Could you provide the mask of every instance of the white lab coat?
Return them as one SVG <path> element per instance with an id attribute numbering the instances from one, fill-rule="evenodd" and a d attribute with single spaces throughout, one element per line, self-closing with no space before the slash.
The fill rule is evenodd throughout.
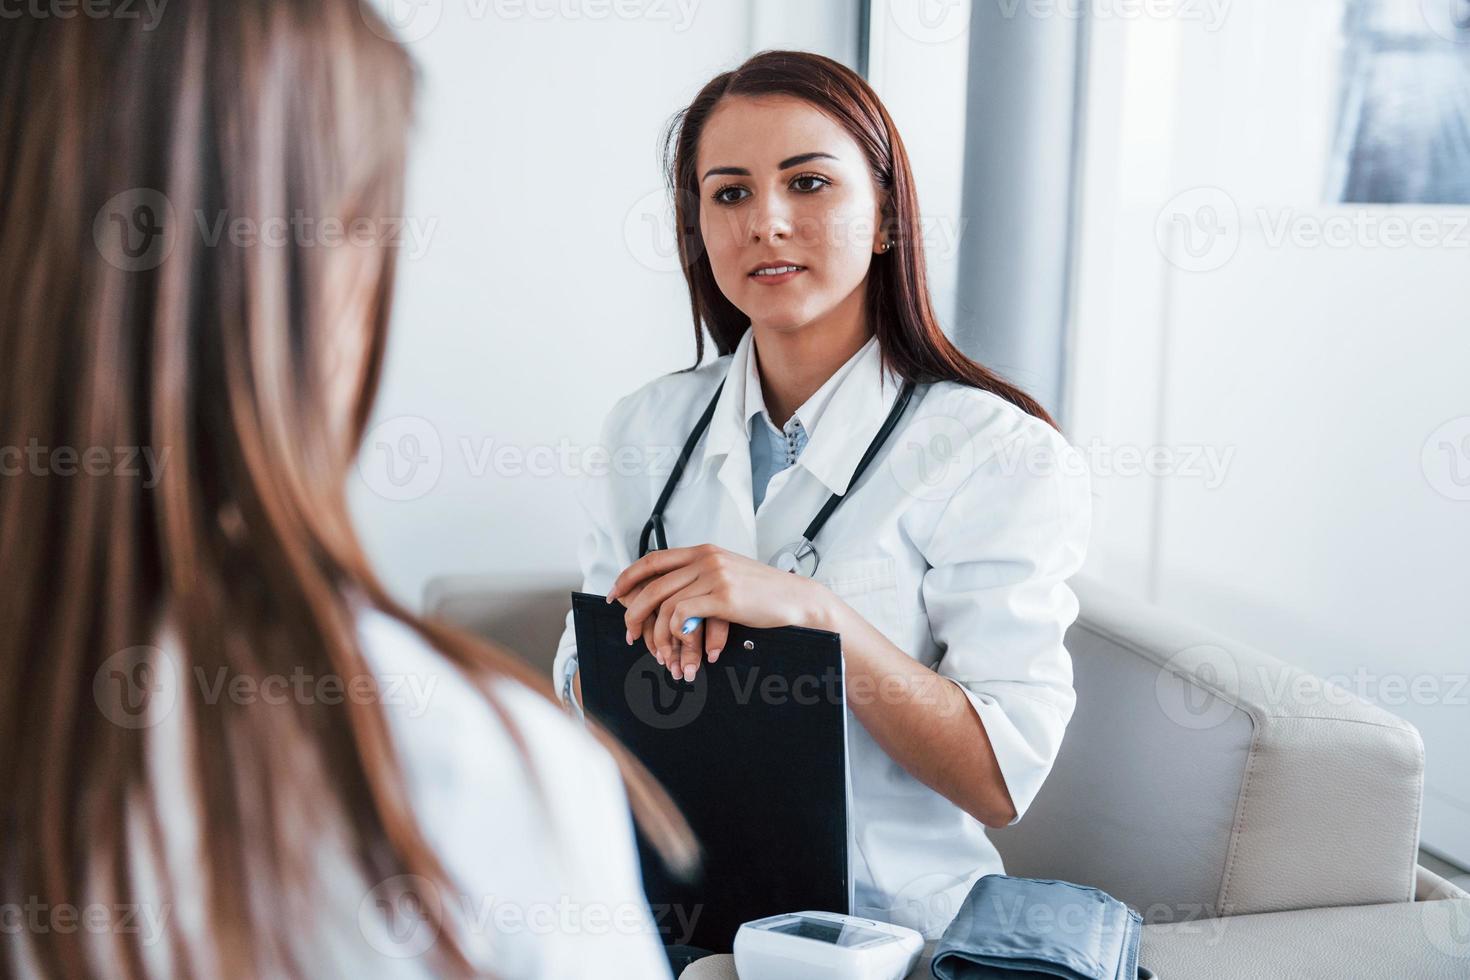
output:
<path id="1" fill-rule="evenodd" d="M 816 538 L 821 558 L 816 577 L 914 659 L 959 683 L 983 722 L 1020 820 L 1051 769 L 1075 706 L 1071 662 L 1062 640 L 1079 607 L 1066 581 L 1083 564 L 1090 527 L 1090 480 L 1080 455 L 1056 430 L 994 395 L 953 382 L 919 386 L 904 417 L 859 483 Z M 637 558 L 638 538 L 682 444 L 721 380 L 729 376 L 710 424 L 669 503 L 665 518 L 670 547 L 711 543 L 763 561 L 797 538 L 831 493 L 843 490 L 897 395 L 898 379 L 882 376 L 876 342 L 858 353 L 808 429 L 809 442 L 795 463 L 772 478 L 759 513 L 753 512 L 748 429 L 744 420 L 753 339 L 749 331 L 734 352 L 698 369 L 659 378 L 615 404 L 602 434 L 611 459 L 605 473 L 588 479 L 583 498 L 591 525 L 580 554 L 585 591 L 604 595 L 617 575 Z M 977 877 L 1005 870 L 981 823 L 907 773 L 878 746 L 849 709 L 850 824 L 854 914 L 909 926 L 934 939 L 948 924 Z M 570 614 L 554 667 L 558 692 L 576 645 Z"/>

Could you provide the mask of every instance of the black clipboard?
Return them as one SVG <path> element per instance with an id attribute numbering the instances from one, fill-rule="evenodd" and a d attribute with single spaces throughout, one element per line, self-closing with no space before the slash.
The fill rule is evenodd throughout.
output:
<path id="1" fill-rule="evenodd" d="M 688 883 L 671 876 L 640 832 L 638 842 L 644 887 L 663 942 L 728 953 L 741 923 L 779 913 L 813 910 L 849 913 L 853 889 L 848 863 L 848 801 L 846 719 L 840 639 L 838 634 L 800 627 L 758 629 L 731 624 L 728 641 L 716 664 L 703 663 L 693 682 L 677 681 L 653 659 L 641 638 L 627 645 L 623 604 L 578 591 L 572 595 L 583 709 L 619 739 L 667 789 L 698 836 L 704 858 L 701 875 Z"/>

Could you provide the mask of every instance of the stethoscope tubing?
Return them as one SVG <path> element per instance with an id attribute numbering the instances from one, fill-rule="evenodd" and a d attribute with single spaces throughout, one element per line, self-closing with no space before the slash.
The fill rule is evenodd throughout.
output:
<path id="1" fill-rule="evenodd" d="M 773 557 L 773 564 L 786 555 L 790 555 L 788 571 L 813 577 L 820 562 L 820 556 L 815 546 L 815 539 L 835 511 L 853 490 L 861 477 L 888 439 L 908 406 L 916 387 L 914 381 L 906 381 L 882 425 L 868 445 L 844 491 L 831 494 L 808 525 L 798 541 L 784 547 Z M 652 542 L 655 550 L 666 550 L 668 545 L 663 515 L 698 443 L 710 424 L 725 383 L 723 379 L 708 404 L 688 436 L 679 456 L 640 535 L 639 557 L 646 555 Z M 681 635 L 688 635 L 702 622 L 702 617 L 689 617 L 682 626 Z M 808 555 L 812 560 L 809 568 L 803 569 L 801 564 Z"/>

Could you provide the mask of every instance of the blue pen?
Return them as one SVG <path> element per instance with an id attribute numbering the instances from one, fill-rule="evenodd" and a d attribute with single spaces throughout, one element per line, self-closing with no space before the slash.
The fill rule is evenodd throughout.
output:
<path id="1" fill-rule="evenodd" d="M 703 622 L 703 618 L 698 616 L 688 618 L 684 623 L 681 631 L 681 635 L 687 635 L 692 632 Z"/>

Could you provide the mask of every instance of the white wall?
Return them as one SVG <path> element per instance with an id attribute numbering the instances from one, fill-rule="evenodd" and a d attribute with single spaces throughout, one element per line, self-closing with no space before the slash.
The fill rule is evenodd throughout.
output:
<path id="1" fill-rule="evenodd" d="M 678 270 L 659 166 L 660 137 L 670 116 L 716 73 L 733 67 L 759 47 L 802 46 L 851 61 L 857 47 L 854 5 L 837 0 L 806 4 L 800 16 L 779 16 L 786 5 L 764 0 L 518 0 L 381 0 L 421 67 L 423 82 L 406 207 L 420 229 L 431 229 L 425 249 L 404 249 L 385 383 L 350 492 L 356 520 L 372 557 L 395 595 L 417 606 L 428 578 L 450 572 L 574 573 L 581 522 L 574 498 L 575 478 L 612 402 L 646 381 L 693 363 L 694 345 L 684 281 Z"/>
<path id="2" fill-rule="evenodd" d="M 1470 861 L 1470 637 L 1465 616 L 1470 588 L 1470 331 L 1466 330 L 1464 283 L 1470 251 L 1470 208 L 1336 208 L 1320 204 L 1336 102 L 1337 4 L 1287 5 L 1241 0 L 1215 28 L 1184 20 L 1099 21 L 1094 26 L 1069 433 L 1085 449 L 1093 447 L 1096 520 L 1087 573 L 1179 611 L 1343 685 L 1419 726 L 1426 744 L 1427 785 L 1422 830 L 1424 845 L 1461 862 Z M 1395 244 L 1384 218 L 1426 230 L 1428 245 Z M 1159 449 L 1162 476 L 1139 475 L 1136 453 Z M 1341 245 L 1311 238 L 1313 229 L 1342 234 Z"/>

